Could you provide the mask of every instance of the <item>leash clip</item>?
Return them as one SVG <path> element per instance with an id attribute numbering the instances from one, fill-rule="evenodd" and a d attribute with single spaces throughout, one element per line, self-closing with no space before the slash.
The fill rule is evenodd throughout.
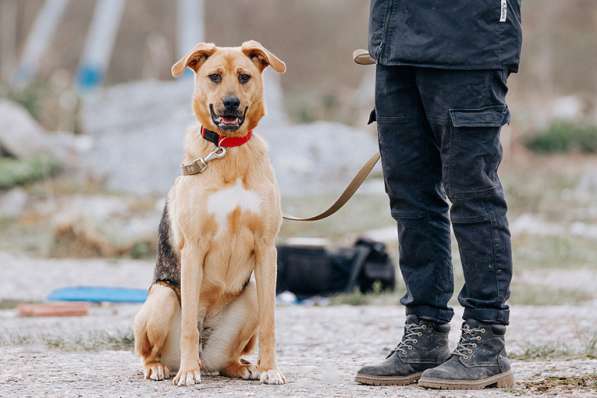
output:
<path id="1" fill-rule="evenodd" d="M 205 156 L 204 161 L 207 167 L 207 162 L 208 162 L 214 159 L 218 159 L 224 157 L 226 154 L 226 150 L 224 147 L 218 146 L 217 145 L 216 149 L 211 152 L 207 155 Z"/>
<path id="2" fill-rule="evenodd" d="M 187 164 L 183 163 L 181 167 L 183 175 L 193 175 L 203 173 L 207 168 L 210 161 L 224 157 L 226 154 L 226 148 L 218 146 L 204 157 L 200 157 Z"/>

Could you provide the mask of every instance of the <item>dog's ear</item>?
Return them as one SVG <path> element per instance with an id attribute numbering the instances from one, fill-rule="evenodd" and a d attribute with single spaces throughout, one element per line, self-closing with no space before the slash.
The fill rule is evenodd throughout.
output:
<path id="1" fill-rule="evenodd" d="M 253 61 L 262 72 L 267 66 L 271 66 L 276 72 L 285 73 L 286 69 L 286 64 L 275 55 L 268 50 L 260 43 L 251 39 L 250 41 L 244 42 L 241 46 L 241 51 Z"/>
<path id="2" fill-rule="evenodd" d="M 194 48 L 174 64 L 171 69 L 171 73 L 173 77 L 179 77 L 183 72 L 186 67 L 188 67 L 197 72 L 198 70 L 208 57 L 214 54 L 216 49 L 215 43 L 207 43 L 201 42 L 196 44 Z"/>

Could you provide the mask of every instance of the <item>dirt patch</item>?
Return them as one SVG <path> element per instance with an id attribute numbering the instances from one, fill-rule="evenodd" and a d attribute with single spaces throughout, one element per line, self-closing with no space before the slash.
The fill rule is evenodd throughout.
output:
<path id="1" fill-rule="evenodd" d="M 538 394 L 553 393 L 562 393 L 597 392 L 597 374 L 586 375 L 571 377 L 561 377 L 553 376 L 544 378 L 539 380 L 521 382 L 524 392 L 530 392 Z"/>
<path id="2" fill-rule="evenodd" d="M 0 311 L 0 396 L 100 397 L 129 396 L 157 397 L 198 395 L 225 397 L 249 396 L 326 398 L 331 397 L 384 397 L 407 396 L 411 398 L 455 397 L 462 398 L 506 398 L 516 396 L 551 397 L 556 396 L 595 397 L 595 380 L 597 360 L 584 357 L 597 315 L 593 306 L 555 307 L 514 307 L 507 337 L 516 383 L 514 389 L 489 389 L 478 391 L 435 392 L 415 386 L 374 388 L 354 383 L 355 372 L 363 365 L 379 362 L 399 340 L 405 320 L 404 310 L 397 306 L 340 306 L 322 307 L 290 306 L 277 308 L 277 341 L 279 366 L 290 382 L 284 386 L 264 386 L 259 383 L 205 376 L 202 384 L 189 388 L 178 388 L 170 382 L 149 382 L 143 379 L 139 359 L 132 351 L 132 320 L 139 307 L 135 305 L 93 306 L 90 316 L 77 318 L 17 318 L 12 310 Z M 459 337 L 458 322 L 455 318 L 449 344 L 454 347 Z M 533 359 L 515 359 L 528 351 Z M 253 362 L 257 359 L 254 353 L 247 358 Z M 55 266 L 69 266 L 63 260 Z M 462 314 L 458 308 L 457 319 Z"/>

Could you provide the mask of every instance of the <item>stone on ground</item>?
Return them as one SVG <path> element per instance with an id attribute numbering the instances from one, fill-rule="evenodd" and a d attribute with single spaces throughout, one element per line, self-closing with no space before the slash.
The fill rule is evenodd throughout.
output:
<path id="1" fill-rule="evenodd" d="M 172 82 L 147 81 L 123 84 L 100 90 L 85 98 L 82 111 L 82 129 L 93 138 L 93 147 L 87 158 L 88 167 L 106 179 L 108 187 L 113 190 L 138 194 L 165 193 L 178 175 L 183 151 L 183 136 L 188 127 L 196 124 L 191 107 L 193 82 L 190 78 Z M 274 167 L 284 195 L 291 195 L 337 191 L 349 180 L 359 167 L 376 149 L 375 139 L 366 131 L 352 128 L 338 123 L 317 123 L 297 125 L 290 125 L 283 107 L 283 98 L 278 76 L 266 72 L 265 91 L 267 114 L 255 131 L 268 141 Z"/>
<path id="2" fill-rule="evenodd" d="M 0 151 L 14 157 L 21 158 L 28 158 L 46 153 L 49 149 L 45 131 L 24 108 L 17 104 L 8 100 L 0 99 Z"/>
<path id="3" fill-rule="evenodd" d="M 90 146 L 87 137 L 78 137 L 71 133 L 65 132 L 48 133 L 21 105 L 5 99 L 0 99 L 0 155 L 8 156 L 20 159 L 30 159 L 40 157 L 49 157 L 63 165 L 76 166 L 80 158 Z"/>
<path id="4" fill-rule="evenodd" d="M 5 218 L 16 218 L 20 216 L 23 212 L 27 203 L 28 199 L 28 195 L 26 191 L 21 188 L 15 188 L 5 192 L 0 192 L 0 219 Z"/>

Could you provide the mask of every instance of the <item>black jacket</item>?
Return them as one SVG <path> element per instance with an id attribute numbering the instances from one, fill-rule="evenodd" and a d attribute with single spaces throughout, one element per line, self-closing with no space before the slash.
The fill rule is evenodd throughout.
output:
<path id="1" fill-rule="evenodd" d="M 369 53 L 382 65 L 408 65 L 449 69 L 500 69 L 505 68 L 515 73 L 518 69 L 522 40 L 520 0 L 371 0 L 369 28 Z"/>

